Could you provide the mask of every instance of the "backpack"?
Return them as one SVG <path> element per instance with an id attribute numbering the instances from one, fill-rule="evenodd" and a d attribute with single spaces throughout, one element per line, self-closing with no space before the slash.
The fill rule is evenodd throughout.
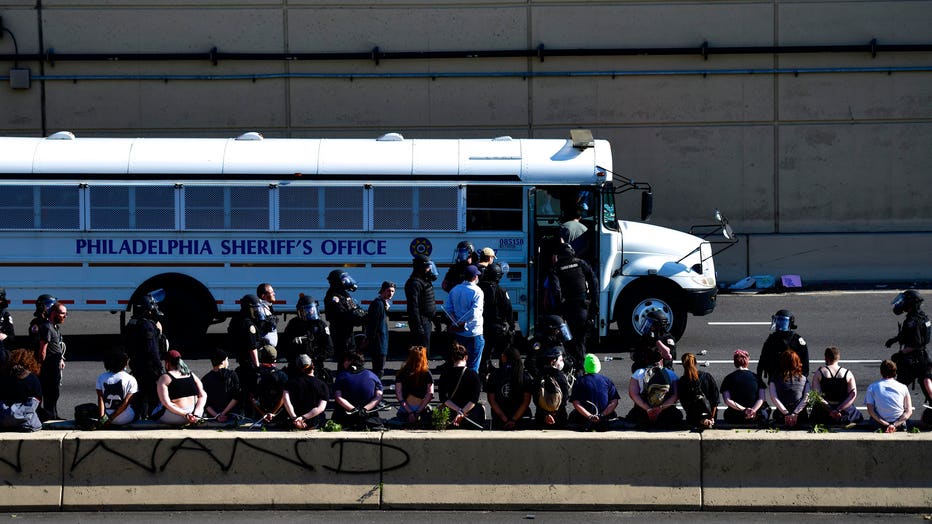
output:
<path id="1" fill-rule="evenodd" d="M 558 410 L 562 404 L 563 396 L 561 388 L 554 375 L 547 375 L 540 380 L 538 395 L 538 404 L 539 408 L 549 412 L 554 412 Z"/>
<path id="2" fill-rule="evenodd" d="M 0 402 L 0 431 L 34 432 L 42 429 L 42 424 L 38 417 L 37 411 L 39 403 L 37 399 L 29 397 L 22 403 L 16 403 L 9 406 Z"/>
<path id="3" fill-rule="evenodd" d="M 651 407 L 656 407 L 661 405 L 671 389 L 671 382 L 665 370 L 662 366 L 653 366 L 646 369 L 643 382 L 642 396 Z"/>

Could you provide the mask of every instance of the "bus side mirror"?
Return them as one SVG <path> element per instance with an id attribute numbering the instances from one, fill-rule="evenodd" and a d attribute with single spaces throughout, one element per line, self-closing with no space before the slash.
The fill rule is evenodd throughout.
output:
<path id="1" fill-rule="evenodd" d="M 653 192 L 649 191 L 643 191 L 641 195 L 641 221 L 649 221 L 652 215 L 653 209 Z"/>

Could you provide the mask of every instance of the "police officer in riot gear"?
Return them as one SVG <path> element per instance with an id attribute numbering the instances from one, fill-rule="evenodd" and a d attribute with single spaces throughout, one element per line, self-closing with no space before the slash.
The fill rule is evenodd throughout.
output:
<path id="1" fill-rule="evenodd" d="M 238 365 L 235 370 L 240 381 L 242 397 L 240 401 L 242 406 L 251 406 L 250 397 L 254 392 L 257 381 L 259 365 L 258 349 L 266 344 L 260 335 L 259 324 L 262 319 L 262 313 L 260 307 L 260 298 L 252 294 L 246 294 L 240 300 L 240 312 L 231 318 L 227 331 L 227 341 L 228 349 L 236 355 Z"/>
<path id="2" fill-rule="evenodd" d="M 491 262 L 481 274 L 478 285 L 484 294 L 483 316 L 484 320 L 483 333 L 486 343 L 480 370 L 480 377 L 484 377 L 491 373 L 493 359 L 498 360 L 503 350 L 511 345 L 514 333 L 513 309 L 507 291 L 499 285 L 500 281 L 504 274 L 502 266 L 496 262 Z"/>
<path id="3" fill-rule="evenodd" d="M 794 331 L 797 327 L 794 314 L 786 309 L 780 309 L 772 316 L 771 333 L 765 341 L 762 348 L 757 370 L 758 375 L 765 383 L 769 380 L 777 380 L 780 375 L 780 367 L 779 356 L 784 350 L 791 349 L 796 353 L 803 365 L 803 376 L 809 377 L 809 358 L 808 347 L 805 340 Z"/>
<path id="4" fill-rule="evenodd" d="M 537 321 L 535 334 L 528 342 L 527 353 L 525 359 L 525 370 L 535 379 L 539 379 L 540 362 L 547 359 L 543 355 L 549 355 L 552 348 L 559 347 L 563 350 L 565 343 L 569 343 L 572 339 L 572 335 L 568 326 L 559 315 L 546 315 Z M 565 362 L 565 369 L 570 369 L 573 365 L 569 362 Z"/>
<path id="5" fill-rule="evenodd" d="M 317 302 L 313 297 L 301 294 L 296 305 L 297 316 L 289 320 L 281 337 L 280 344 L 281 353 L 287 358 L 288 364 L 286 371 L 292 377 L 297 376 L 302 372 L 296 361 L 299 356 L 303 354 L 311 357 L 315 371 L 315 376 L 328 384 L 332 383 L 332 375 L 326 368 L 324 364 L 326 359 L 333 356 L 333 345 L 328 324 L 320 316 Z"/>
<path id="6" fill-rule="evenodd" d="M 353 333 L 355 327 L 363 325 L 365 318 L 365 312 L 349 294 L 358 288 L 357 282 L 344 270 L 337 269 L 330 272 L 327 279 L 330 286 L 325 295 L 324 301 L 326 318 L 329 323 L 331 338 L 333 343 L 335 360 L 341 363 L 345 354 L 356 349 Z"/>
<path id="7" fill-rule="evenodd" d="M 3 357 L 9 349 L 7 346 L 12 346 L 15 334 L 12 316 L 7 309 L 10 303 L 6 296 L 6 292 L 5 288 L 0 288 L 0 367 L 7 360 Z"/>
<path id="8" fill-rule="evenodd" d="M 930 331 L 932 331 L 932 322 L 926 314 L 921 309 L 923 298 L 916 290 L 910 289 L 899 294 L 891 303 L 895 315 L 907 314 L 904 321 L 899 327 L 897 335 L 887 340 L 884 345 L 889 348 L 898 343 L 901 349 L 890 358 L 897 366 L 897 380 L 907 385 L 911 385 L 918 380 L 921 386 L 927 402 L 932 401 L 932 363 L 929 358 L 926 347 L 930 340 Z"/>
<path id="9" fill-rule="evenodd" d="M 594 272 L 588 263 L 575 257 L 575 252 L 569 244 L 562 243 L 556 246 L 550 280 L 552 287 L 551 291 L 553 300 L 569 327 L 573 340 L 566 347 L 572 358 L 571 370 L 581 372 L 581 366 L 587 351 L 585 341 L 589 328 L 590 315 L 597 317 L 598 302 L 597 297 L 598 283 Z"/>
<path id="10" fill-rule="evenodd" d="M 441 284 L 441 288 L 445 291 L 449 293 L 454 287 L 463 282 L 465 269 L 470 265 L 474 265 L 479 261 L 474 246 L 470 241 L 459 241 L 455 249 L 451 267 L 447 271 Z"/>
<path id="11" fill-rule="evenodd" d="M 168 350 L 168 343 L 163 335 L 160 320 L 162 313 L 159 309 L 159 301 L 164 300 L 164 291 L 158 290 L 134 299 L 132 316 L 123 330 L 124 344 L 130 357 L 129 362 L 131 371 L 138 384 L 138 392 L 133 398 L 134 410 L 144 421 L 159 402 L 157 391 L 157 380 L 164 373 L 163 358 Z"/>
<path id="12" fill-rule="evenodd" d="M 412 345 L 418 345 L 426 347 L 430 352 L 430 341 L 433 328 L 433 319 L 436 313 L 436 308 L 433 282 L 437 279 L 437 270 L 435 264 L 425 255 L 419 254 L 414 256 L 412 263 L 412 272 L 404 286 L 408 319 Z"/>
<path id="13" fill-rule="evenodd" d="M 655 363 L 654 352 L 659 350 L 666 368 L 672 369 L 672 363 L 676 356 L 676 340 L 669 331 L 669 318 L 663 311 L 656 309 L 648 312 L 645 318 L 646 322 L 642 333 L 632 354 L 632 362 L 631 369 L 632 373 L 638 370 L 650 366 Z"/>
<path id="14" fill-rule="evenodd" d="M 30 340 L 38 362 L 42 365 L 39 377 L 43 395 L 42 406 L 44 412 L 40 416 L 43 420 L 60 418 L 57 411 L 57 402 L 59 398 L 62 378 L 62 372 L 65 365 L 64 358 L 66 347 L 60 331 L 60 326 L 64 321 L 67 311 L 66 307 L 58 302 L 56 298 L 48 294 L 41 294 L 36 301 L 36 311 L 29 327 Z"/>

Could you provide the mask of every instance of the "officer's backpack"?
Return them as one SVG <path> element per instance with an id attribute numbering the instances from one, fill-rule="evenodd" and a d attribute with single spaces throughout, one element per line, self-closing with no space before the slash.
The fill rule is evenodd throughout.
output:
<path id="1" fill-rule="evenodd" d="M 655 407 L 660 406 L 663 402 L 670 390 L 672 385 L 669 377 L 662 366 L 652 366 L 647 369 L 644 376 L 643 385 L 642 396 L 650 407 Z"/>
<path id="2" fill-rule="evenodd" d="M 563 397 L 561 388 L 554 375 L 548 374 L 540 380 L 538 395 L 538 404 L 540 408 L 546 411 L 553 412 L 558 410 L 562 404 Z"/>

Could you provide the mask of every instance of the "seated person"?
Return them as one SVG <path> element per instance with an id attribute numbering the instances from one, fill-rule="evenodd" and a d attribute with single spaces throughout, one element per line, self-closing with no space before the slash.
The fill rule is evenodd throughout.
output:
<path id="1" fill-rule="evenodd" d="M 283 404 L 286 412 L 295 429 L 314 429 L 323 427 L 326 420 L 325 412 L 330 395 L 329 387 L 314 375 L 315 366 L 311 357 L 306 354 L 298 354 L 294 361 L 294 367 L 299 373 L 288 381 L 285 387 L 283 395 Z"/>
<path id="2" fill-rule="evenodd" d="M 589 430 L 606 431 L 608 422 L 618 417 L 615 411 L 620 399 L 620 395 L 611 379 L 601 374 L 601 364 L 598 357 L 593 354 L 587 354 L 584 360 L 583 366 L 585 374 L 574 383 L 570 399 L 574 408 L 569 415 L 569 424 L 579 430 L 587 431 Z"/>
<path id="3" fill-rule="evenodd" d="M 505 348 L 500 356 L 500 365 L 490 376 L 487 388 L 487 397 L 492 413 L 491 429 L 506 430 L 525 429 L 531 426 L 531 411 L 529 407 L 532 400 L 533 382 L 530 376 L 525 370 L 518 349 L 509 346 Z"/>
<path id="4" fill-rule="evenodd" d="M 336 423 L 340 424 L 345 430 L 354 430 L 381 429 L 385 426 L 376 409 L 383 397 L 383 384 L 374 373 L 364 367 L 364 359 L 361 354 L 353 351 L 343 353 L 341 365 L 342 371 L 337 375 L 333 387 L 334 400 L 335 404 L 331 418 Z"/>
<path id="5" fill-rule="evenodd" d="M 408 358 L 398 371 L 395 380 L 395 393 L 399 403 L 396 421 L 405 427 L 413 427 L 421 425 L 429 426 L 431 422 L 431 411 L 429 405 L 434 395 L 434 384 L 433 377 L 429 370 L 427 355 L 427 348 L 423 346 L 412 346 L 409 350 Z"/>
<path id="6" fill-rule="evenodd" d="M 897 366 L 892 360 L 884 360 L 880 365 L 882 380 L 869 384 L 865 396 L 865 402 L 872 426 L 882 429 L 886 433 L 894 433 L 900 428 L 907 430 L 908 421 L 913 412 L 911 396 L 907 386 L 896 380 L 897 372 Z"/>
<path id="7" fill-rule="evenodd" d="M 178 351 L 172 350 L 167 352 L 164 358 L 166 373 L 160 376 L 157 382 L 157 392 L 160 403 L 153 412 L 149 419 L 159 423 L 173 425 L 183 425 L 196 423 L 201 419 L 206 401 L 206 395 L 199 379 L 190 370 Z"/>
<path id="8" fill-rule="evenodd" d="M 444 368 L 439 380 L 440 392 L 440 401 L 453 412 L 453 418 L 451 422 L 454 427 L 464 429 L 483 429 L 485 421 L 485 407 L 478 402 L 481 391 L 481 382 L 477 372 L 472 369 L 467 368 L 467 349 L 459 343 L 453 343 L 450 354 L 452 365 Z"/>
<path id="9" fill-rule="evenodd" d="M 136 379 L 124 370 L 130 361 L 128 356 L 123 350 L 116 350 L 107 354 L 104 358 L 104 366 L 106 371 L 97 377 L 96 384 L 96 391 L 98 402 L 98 418 L 101 426 L 115 425 L 116 426 L 128 424 L 135 420 L 136 415 L 131 405 L 132 398 L 138 391 L 138 385 Z"/>
<path id="10" fill-rule="evenodd" d="M 239 403 L 242 393 L 239 381 L 239 376 L 229 368 L 228 355 L 222 350 L 218 350 L 211 356 L 212 370 L 201 379 L 203 387 L 207 396 L 205 411 L 208 416 L 215 418 L 217 422 L 228 422 L 230 414 L 240 414 Z"/>
<path id="11" fill-rule="evenodd" d="M 535 416 L 536 426 L 540 429 L 562 429 L 566 427 L 568 417 L 566 408 L 569 399 L 570 387 L 563 371 L 565 365 L 564 358 L 564 349 L 562 345 L 556 345 L 543 352 L 538 358 L 537 366 L 539 373 L 534 390 Z"/>
<path id="12" fill-rule="evenodd" d="M 250 396 L 251 405 L 256 414 L 266 423 L 272 423 L 277 426 L 290 425 L 283 410 L 285 384 L 289 381 L 286 373 L 276 367 L 277 351 L 274 346 L 267 344 L 258 349 L 258 355 L 260 363 L 257 372 L 257 381 L 253 392 Z"/>
<path id="13" fill-rule="evenodd" d="M 659 348 L 652 351 L 650 360 L 652 364 L 635 372 L 629 382 L 628 393 L 634 404 L 627 416 L 628 421 L 633 423 L 642 428 L 660 428 L 669 429 L 681 427 L 683 418 L 680 412 L 675 406 L 678 399 L 677 383 L 679 378 L 672 370 L 664 367 L 664 355 Z"/>
<path id="14" fill-rule="evenodd" d="M 799 427 L 808 423 L 808 413 L 806 409 L 810 386 L 807 378 L 803 372 L 803 367 L 800 357 L 795 351 L 788 349 L 780 354 L 779 361 L 780 365 L 778 375 L 770 377 L 769 391 L 774 407 L 773 418 L 775 423 L 779 424 L 788 429 Z"/>
<path id="15" fill-rule="evenodd" d="M 691 353 L 685 353 L 681 359 L 683 367 L 683 376 L 679 378 L 677 387 L 680 403 L 686 415 L 687 425 L 700 430 L 713 427 L 715 423 L 720 394 L 718 386 L 711 374 L 698 370 L 695 355 Z"/>
<path id="16" fill-rule="evenodd" d="M 32 413 L 25 421 L 10 420 L 11 424 L 0 427 L 0 431 L 35 431 L 41 429 L 42 425 L 40 420 L 47 420 L 51 418 L 45 410 L 39 407 L 42 397 L 42 390 L 38 375 L 40 368 L 33 351 L 25 349 L 17 349 L 9 352 L 7 360 L 0 369 L 0 404 L 12 409 L 16 404 L 20 405 L 25 412 Z"/>
<path id="17" fill-rule="evenodd" d="M 766 387 L 758 375 L 748 369 L 749 361 L 749 353 L 738 348 L 734 354 L 733 359 L 734 365 L 737 369 L 724 378 L 720 388 L 723 400 L 727 408 L 723 414 L 723 420 L 730 424 L 747 424 L 764 425 L 768 424 L 770 410 L 765 400 L 766 396 Z"/>
<path id="18" fill-rule="evenodd" d="M 859 423 L 863 421 L 863 416 L 854 405 L 857 395 L 857 389 L 854 375 L 847 369 L 839 366 L 840 352 L 837 347 L 832 346 L 825 349 L 825 366 L 820 366 L 813 375 L 812 390 L 820 393 L 822 401 L 813 408 L 810 419 L 813 424 L 844 424 Z"/>

